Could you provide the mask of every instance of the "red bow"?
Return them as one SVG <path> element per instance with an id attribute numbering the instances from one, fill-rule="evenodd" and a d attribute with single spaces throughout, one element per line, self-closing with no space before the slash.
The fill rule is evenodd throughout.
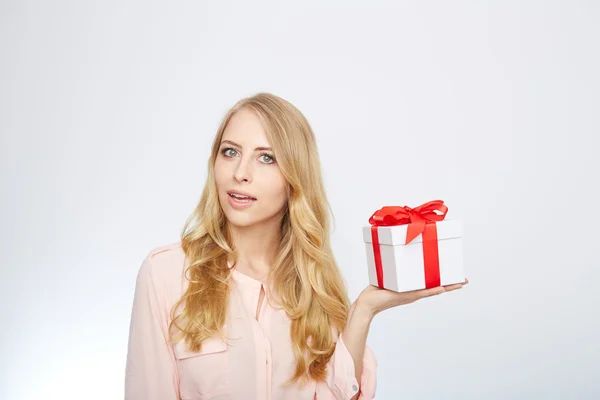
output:
<path id="1" fill-rule="evenodd" d="M 377 226 L 395 226 L 408 224 L 405 245 L 409 244 L 413 240 L 420 234 L 422 234 L 422 238 L 424 257 L 426 288 L 440 286 L 440 279 L 438 245 L 436 222 L 443 220 L 448 212 L 448 207 L 444 205 L 442 200 L 434 200 L 413 208 L 406 206 L 386 206 L 375 212 L 370 218 L 371 229 L 374 254 L 378 283 L 379 287 L 383 288 L 383 274 Z"/>

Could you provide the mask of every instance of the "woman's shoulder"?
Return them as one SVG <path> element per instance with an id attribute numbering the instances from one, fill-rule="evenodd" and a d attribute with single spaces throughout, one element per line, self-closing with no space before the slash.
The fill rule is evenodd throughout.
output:
<path id="1" fill-rule="evenodd" d="M 186 257 L 180 242 L 177 242 L 154 247 L 148 252 L 139 270 L 138 279 L 150 280 L 155 287 L 160 286 L 166 292 L 170 292 L 174 294 L 180 293 L 185 271 Z"/>
<path id="2" fill-rule="evenodd" d="M 167 261 L 167 262 L 176 258 L 178 259 L 185 256 L 180 241 L 171 243 L 159 246 L 153 248 L 148 252 L 147 257 L 152 259 L 154 261 Z"/>

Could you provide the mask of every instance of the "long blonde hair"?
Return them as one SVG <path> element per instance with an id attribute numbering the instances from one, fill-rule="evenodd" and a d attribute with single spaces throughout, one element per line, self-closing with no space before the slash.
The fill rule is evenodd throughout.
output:
<path id="1" fill-rule="evenodd" d="M 186 274 L 190 284 L 180 300 L 173 306 L 169 328 L 172 344 L 184 338 L 187 345 L 192 351 L 200 351 L 202 341 L 216 334 L 223 335 L 222 329 L 226 319 L 229 290 L 229 269 L 227 263 L 228 256 L 237 259 L 227 227 L 226 218 L 220 206 L 214 176 L 214 165 L 225 129 L 232 116 L 241 109 L 250 109 L 259 117 L 287 184 L 288 202 L 281 223 L 278 253 L 269 275 L 281 305 L 291 320 L 291 336 L 296 362 L 296 371 L 288 383 L 306 379 L 323 380 L 326 375 L 326 365 L 333 353 L 336 339 L 332 327 L 340 333 L 344 330 L 349 309 L 349 303 L 346 288 L 331 249 L 330 236 L 330 207 L 325 192 L 315 137 L 311 127 L 302 113 L 288 101 L 269 93 L 259 93 L 238 101 L 226 114 L 213 141 L 211 156 L 208 163 L 208 176 L 198 205 L 186 222 L 181 234 L 181 244 L 189 263 Z M 182 311 L 178 316 L 174 315 L 181 305 Z M 171 331 L 176 328 L 178 333 L 176 338 Z"/>

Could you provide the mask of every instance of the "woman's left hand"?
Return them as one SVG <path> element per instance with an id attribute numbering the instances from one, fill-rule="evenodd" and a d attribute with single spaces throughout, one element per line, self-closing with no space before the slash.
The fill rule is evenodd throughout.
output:
<path id="1" fill-rule="evenodd" d="M 382 289 L 372 285 L 367 286 L 361 293 L 355 303 L 355 305 L 368 310 L 373 316 L 385 310 L 396 306 L 409 304 L 421 299 L 462 288 L 462 287 L 470 282 L 465 278 L 465 282 L 451 285 L 441 286 L 429 289 L 425 289 L 406 292 L 397 292 L 390 290 Z"/>

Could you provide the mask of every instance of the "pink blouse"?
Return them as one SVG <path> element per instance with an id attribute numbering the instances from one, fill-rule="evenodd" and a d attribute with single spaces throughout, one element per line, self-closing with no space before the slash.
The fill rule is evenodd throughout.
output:
<path id="1" fill-rule="evenodd" d="M 187 260 L 179 242 L 153 249 L 144 260 L 138 272 L 131 318 L 125 378 L 125 400 L 136 400 L 339 400 L 352 398 L 358 391 L 359 385 L 355 377 L 354 362 L 340 335 L 333 355 L 329 362 L 326 382 L 312 381 L 303 387 L 298 384 L 287 386 L 282 385 L 294 374 L 295 362 L 290 335 L 291 322 L 284 311 L 275 309 L 269 303 L 269 294 L 267 289 L 257 321 L 256 312 L 263 283 L 233 269 L 229 311 L 224 328 L 228 343 L 215 336 L 203 342 L 200 352 L 192 352 L 185 348 L 183 340 L 173 345 L 167 343 L 171 308 L 185 291 L 188 283 L 184 276 Z M 375 395 L 377 362 L 371 349 L 367 346 L 364 353 L 360 399 L 372 399 Z"/>

